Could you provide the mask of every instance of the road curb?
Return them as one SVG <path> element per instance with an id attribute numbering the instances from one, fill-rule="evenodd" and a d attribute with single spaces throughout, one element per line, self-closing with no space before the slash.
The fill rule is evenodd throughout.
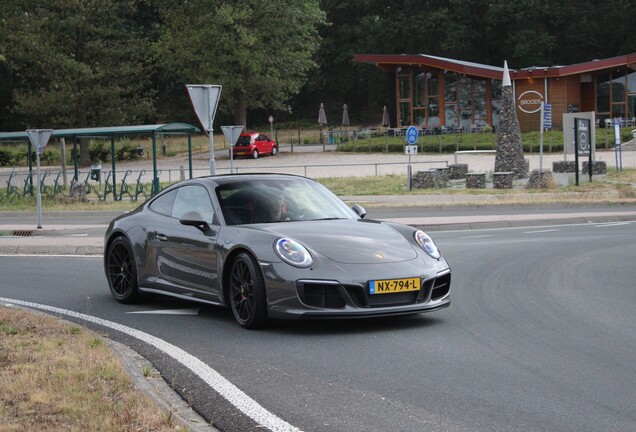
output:
<path id="1" fill-rule="evenodd" d="M 134 350 L 126 345 L 108 338 L 105 338 L 111 347 L 113 352 L 117 354 L 121 361 L 123 367 L 127 370 L 137 389 L 149 396 L 162 408 L 166 410 L 173 415 L 185 426 L 192 432 L 220 432 L 216 428 L 211 425 L 202 417 L 197 413 L 173 390 L 163 378 L 158 370 L 154 367 L 150 361 Z M 150 373 L 144 374 L 145 369 Z"/>

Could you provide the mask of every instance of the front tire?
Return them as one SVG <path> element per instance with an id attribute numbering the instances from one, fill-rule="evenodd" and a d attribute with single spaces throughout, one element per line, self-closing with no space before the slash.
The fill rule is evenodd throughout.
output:
<path id="1" fill-rule="evenodd" d="M 124 237 L 117 237 L 108 248 L 106 262 L 106 270 L 108 282 L 111 293 L 116 300 L 121 303 L 134 303 L 139 297 L 138 289 L 137 270 L 131 246 L 128 240 Z"/>
<path id="2" fill-rule="evenodd" d="M 257 263 L 255 259 L 247 253 L 243 252 L 238 255 L 233 261 L 230 275 L 229 290 L 229 303 L 234 316 L 239 325 L 245 328 L 252 329 L 263 327 L 268 322 L 267 309 L 267 301 L 264 280 Z"/>
<path id="3" fill-rule="evenodd" d="M 273 146 L 271 152 L 272 156 L 276 156 L 278 152 L 278 150 L 276 146 Z"/>
<path id="4" fill-rule="evenodd" d="M 253 153 L 253 158 L 256 159 L 259 157 L 259 153 L 257 149 L 255 149 Z"/>

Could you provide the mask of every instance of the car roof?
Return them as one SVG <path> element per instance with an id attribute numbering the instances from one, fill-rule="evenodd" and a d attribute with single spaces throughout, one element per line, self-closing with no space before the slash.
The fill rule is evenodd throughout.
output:
<path id="1" fill-rule="evenodd" d="M 209 181 L 221 185 L 230 183 L 243 182 L 274 180 L 288 180 L 293 179 L 314 181 L 306 177 L 290 174 L 262 173 L 246 173 L 244 174 L 226 174 L 194 178 L 190 180 L 186 180 L 186 182 Z"/>
<path id="2" fill-rule="evenodd" d="M 177 188 L 191 184 L 205 184 L 212 189 L 222 185 L 240 182 L 267 181 L 268 180 L 290 180 L 295 179 L 301 181 L 307 181 L 316 182 L 306 177 L 290 174 L 262 173 L 246 173 L 244 174 L 228 174 L 209 176 L 205 176 L 188 179 L 178 182 L 167 187 L 144 203 L 143 205 L 147 206 L 158 197 L 163 195 L 168 192 Z"/>

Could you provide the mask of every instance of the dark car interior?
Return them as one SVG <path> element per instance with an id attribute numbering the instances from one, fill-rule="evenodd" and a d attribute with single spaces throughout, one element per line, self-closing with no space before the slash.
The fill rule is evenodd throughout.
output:
<path id="1" fill-rule="evenodd" d="M 285 200 L 279 195 L 275 195 L 265 192 L 261 189 L 244 188 L 235 190 L 228 194 L 221 193 L 220 199 L 220 203 L 227 225 L 236 225 L 254 223 L 263 223 L 274 222 L 284 220 L 285 210 Z"/>

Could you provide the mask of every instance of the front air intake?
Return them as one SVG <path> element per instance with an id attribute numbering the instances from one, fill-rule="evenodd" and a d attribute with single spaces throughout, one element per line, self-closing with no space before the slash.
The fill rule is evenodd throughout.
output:
<path id="1" fill-rule="evenodd" d="M 451 275 L 452 274 L 448 273 L 435 279 L 431 295 L 431 300 L 436 300 L 440 299 L 444 297 L 449 294 L 450 289 Z"/>

